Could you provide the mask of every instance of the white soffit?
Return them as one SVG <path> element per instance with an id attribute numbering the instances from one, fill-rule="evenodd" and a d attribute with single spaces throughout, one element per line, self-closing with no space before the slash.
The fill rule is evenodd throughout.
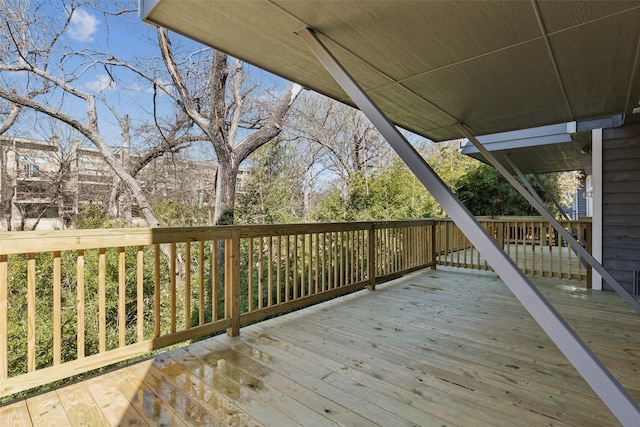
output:
<path id="1" fill-rule="evenodd" d="M 398 125 L 437 141 L 461 137 L 453 125 L 457 122 L 465 123 L 475 134 L 487 134 L 624 113 L 626 122 L 640 122 L 640 114 L 632 113 L 640 104 L 640 1 L 384 1 L 194 0 L 188 1 L 140 0 L 141 16 L 148 22 L 163 26 L 343 102 L 352 103 L 295 33 L 305 27 L 311 27 L 386 114 Z"/>

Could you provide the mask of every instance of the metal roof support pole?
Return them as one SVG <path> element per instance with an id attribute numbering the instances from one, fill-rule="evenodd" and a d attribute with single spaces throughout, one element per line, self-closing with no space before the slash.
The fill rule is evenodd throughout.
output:
<path id="1" fill-rule="evenodd" d="M 504 156 L 507 161 L 514 171 L 515 173 L 526 187 L 528 191 L 536 200 L 540 204 L 544 205 L 544 202 L 529 182 L 525 176 L 513 161 L 509 154 L 505 154 Z M 546 209 L 546 204 L 545 207 Z"/>
<path id="2" fill-rule="evenodd" d="M 549 197 L 556 207 L 560 213 L 564 216 L 566 220 L 571 220 L 567 212 L 564 211 L 564 210 L 555 197 L 548 189 L 539 176 L 539 175 L 534 173 L 533 175 L 535 179 L 548 197 Z"/>
<path id="3" fill-rule="evenodd" d="M 494 166 L 521 195 L 532 204 L 535 209 L 540 213 L 567 242 L 575 252 L 579 254 L 593 269 L 597 271 L 608 284 L 638 313 L 640 313 L 640 304 L 580 243 L 567 231 L 551 213 L 544 204 L 538 201 L 535 196 L 528 192 L 508 171 L 478 140 L 477 138 L 468 131 L 464 125 L 459 123 L 455 125 L 465 137 L 469 139 L 472 143 L 492 166 Z"/>
<path id="4" fill-rule="evenodd" d="M 509 154 L 505 154 L 504 156 L 507 161 L 516 174 L 524 184 L 531 195 L 533 195 L 539 203 L 545 207 L 548 210 L 547 206 L 546 206 L 541 198 L 533 187 L 526 178 L 524 174 L 517 166 Z M 556 207 L 567 220 L 571 220 L 566 213 L 559 204 L 555 198 L 550 192 L 540 179 L 537 174 L 532 174 L 540 186 L 545 192 L 545 193 L 552 201 Z"/>
<path id="5" fill-rule="evenodd" d="M 310 28 L 305 28 L 298 33 L 317 58 L 380 132 L 412 171 L 446 211 L 475 247 L 478 248 L 504 282 L 556 345 L 560 349 L 612 412 L 625 426 L 640 426 L 640 407 L 536 288 L 533 284 L 485 231 L 473 216 L 413 147 L 379 109 L 322 43 Z"/>

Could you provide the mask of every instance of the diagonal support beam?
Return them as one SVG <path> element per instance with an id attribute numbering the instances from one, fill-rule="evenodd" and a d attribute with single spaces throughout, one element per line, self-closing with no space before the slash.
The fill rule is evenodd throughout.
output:
<path id="1" fill-rule="evenodd" d="M 597 271 L 608 284 L 638 313 L 640 313 L 640 304 L 581 244 L 560 224 L 543 203 L 525 189 L 496 158 L 495 156 L 484 147 L 474 135 L 472 135 L 464 125 L 457 123 L 456 127 L 479 151 L 507 180 L 526 200 L 530 202 L 533 206 L 552 226 L 565 240 L 575 252 L 579 254 L 593 269 Z"/>
<path id="2" fill-rule="evenodd" d="M 533 187 L 529 182 L 522 171 L 518 167 L 509 154 L 505 154 L 504 156 L 507 161 L 509 165 L 524 184 L 531 195 L 535 197 L 538 202 L 546 207 L 542 199 Z M 569 216 L 564 211 L 557 201 L 554 196 L 546 187 L 536 173 L 533 176 L 545 193 L 552 201 L 561 214 L 567 219 L 565 220 L 570 220 Z"/>
<path id="3" fill-rule="evenodd" d="M 640 407 L 590 350 L 515 264 L 486 232 L 472 215 L 407 140 L 379 109 L 322 43 L 310 28 L 305 28 L 298 33 L 310 49 L 356 104 L 371 121 L 407 165 L 445 210 L 474 246 L 478 248 L 504 282 L 542 328 L 619 420 L 626 426 L 640 426 Z"/>
<path id="4" fill-rule="evenodd" d="M 509 154 L 505 154 L 504 156 L 508 163 L 514 171 L 516 175 L 520 178 L 521 182 L 525 185 L 527 190 L 536 200 L 540 204 L 544 205 L 544 202 L 529 182 L 524 174 L 517 166 Z"/>
<path id="5" fill-rule="evenodd" d="M 545 193 L 554 204 L 558 210 L 563 216 L 566 220 L 571 220 L 570 216 L 564 210 L 555 197 L 549 190 L 543 182 L 539 175 L 534 173 L 533 175 L 536 181 L 543 190 Z"/>

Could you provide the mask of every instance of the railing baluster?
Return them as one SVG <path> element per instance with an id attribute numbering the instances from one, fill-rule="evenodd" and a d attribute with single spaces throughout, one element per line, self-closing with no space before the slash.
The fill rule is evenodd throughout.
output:
<path id="1" fill-rule="evenodd" d="M 119 247 L 118 250 L 118 329 L 119 347 L 124 347 L 126 343 L 126 292 L 125 251 L 125 247 Z"/>
<path id="2" fill-rule="evenodd" d="M 170 287 L 170 332 L 172 333 L 176 332 L 177 314 L 177 308 L 176 301 L 177 297 L 176 290 L 176 278 L 177 274 L 176 265 L 176 243 L 172 242 L 170 245 L 170 267 L 169 271 L 170 279 L 169 277 Z"/>
<path id="3" fill-rule="evenodd" d="M 98 264 L 99 276 L 98 280 L 99 288 L 98 292 L 99 306 L 99 352 L 101 353 L 106 351 L 106 257 L 105 248 L 100 248 L 98 255 Z"/>
<path id="4" fill-rule="evenodd" d="M 577 262 L 577 278 L 578 280 L 582 280 L 582 259 L 580 254 L 576 254 Z M 577 235 L 577 240 L 580 244 L 582 239 L 582 234 L 581 223 L 577 222 L 579 223 L 576 223 Z"/>
<path id="5" fill-rule="evenodd" d="M 326 232 L 322 232 L 322 243 L 323 241 L 322 250 L 322 292 L 326 291 L 328 288 L 327 277 L 328 279 L 329 269 L 327 263 L 328 258 L 328 254 L 327 247 L 328 249 L 327 241 L 327 237 Z"/>
<path id="6" fill-rule="evenodd" d="M 319 293 L 319 275 L 320 247 L 319 242 L 320 238 L 320 234 L 316 232 L 315 237 L 315 282 L 314 280 L 315 286 L 315 293 Z"/>
<path id="7" fill-rule="evenodd" d="M 268 281 L 267 286 L 268 284 L 267 295 L 267 307 L 270 307 L 272 304 L 272 298 L 273 276 L 273 240 L 272 236 L 268 236 L 268 257 L 267 261 L 268 271 Z"/>
<path id="8" fill-rule="evenodd" d="M 296 233 L 293 237 L 293 267 L 292 271 L 293 275 L 293 299 L 298 299 L 300 296 L 300 292 L 298 286 L 298 236 Z"/>
<path id="9" fill-rule="evenodd" d="M 161 331 L 161 318 L 160 320 L 161 312 L 161 303 L 160 280 L 160 248 L 159 244 L 155 244 L 154 247 L 154 337 L 160 337 Z"/>
<path id="10" fill-rule="evenodd" d="M 301 233 L 300 238 L 300 252 L 301 250 L 300 259 L 300 296 L 303 297 L 306 295 L 306 288 L 305 290 L 306 282 L 305 278 L 306 260 L 305 252 L 306 248 L 306 235 Z"/>
<path id="11" fill-rule="evenodd" d="M 204 324 L 205 320 L 204 313 L 205 315 L 205 262 L 204 258 L 205 246 L 205 242 L 202 240 L 199 241 L 198 264 L 199 262 L 198 271 L 198 293 L 199 303 L 198 301 L 199 318 L 198 323 L 200 326 Z"/>
<path id="12" fill-rule="evenodd" d="M 258 309 L 263 309 L 264 293 L 264 272 L 263 268 L 264 238 L 259 236 L 258 243 L 259 241 L 258 264 Z"/>
<path id="13" fill-rule="evenodd" d="M 254 239 L 249 237 L 248 242 L 248 258 L 247 262 L 248 270 L 247 274 L 248 290 L 248 301 L 247 305 L 248 309 L 248 312 L 252 312 L 254 310 L 253 297 L 254 299 L 253 278 L 253 263 L 254 245 L 253 247 Z"/>
<path id="14" fill-rule="evenodd" d="M 184 267 L 185 268 L 184 281 L 184 299 L 185 303 L 184 310 L 184 315 L 185 329 L 189 329 L 191 326 L 191 242 L 186 240 L 185 244 Z"/>
<path id="15" fill-rule="evenodd" d="M 278 235 L 276 239 L 276 282 L 277 290 L 276 294 L 277 304 L 282 304 L 283 294 L 282 289 L 283 289 L 281 268 L 282 258 L 282 236 Z M 285 290 L 285 300 L 288 300 Z"/>
<path id="16" fill-rule="evenodd" d="M 563 246 L 562 241 L 562 237 L 559 233 L 558 236 L 558 241 L 559 239 L 558 248 L 558 277 L 562 278 L 563 276 L 563 262 L 562 255 L 563 249 L 562 251 Z M 564 223 L 563 222 L 563 227 L 566 227 Z"/>
<path id="17" fill-rule="evenodd" d="M 76 269 L 77 280 L 76 285 L 76 292 L 77 298 L 76 302 L 77 318 L 77 336 L 76 340 L 77 344 L 77 357 L 82 359 L 85 355 L 85 251 L 82 249 L 77 250 Z"/>
<path id="18" fill-rule="evenodd" d="M 338 232 L 331 232 L 331 237 L 333 241 L 331 248 L 331 252 L 333 253 L 332 270 L 333 277 L 331 279 L 331 288 L 334 289 L 338 287 L 340 282 L 339 283 L 340 272 L 338 269 Z"/>
<path id="19" fill-rule="evenodd" d="M 291 273 L 290 260 L 290 236 L 286 234 L 285 239 L 285 278 L 284 282 L 285 294 L 285 301 L 287 302 L 292 299 L 291 279 L 290 277 Z"/>
<path id="20" fill-rule="evenodd" d="M 211 268 L 211 312 L 211 322 L 218 320 L 218 278 L 219 274 L 218 267 L 218 241 L 214 239 L 211 242 L 211 258 L 210 262 Z M 225 251 L 225 258 L 227 255 Z M 227 273 L 225 270 L 225 277 Z M 225 312 L 225 318 L 227 315 Z"/>
<path id="21" fill-rule="evenodd" d="M 27 371 L 32 373 L 36 368 L 36 298 L 35 294 L 36 290 L 36 253 L 28 253 L 27 270 L 27 311 L 28 315 L 27 322 L 27 341 L 28 339 Z"/>
<path id="22" fill-rule="evenodd" d="M 308 275 L 307 280 L 307 295 L 312 295 L 312 290 L 313 280 L 312 276 L 313 256 L 312 248 L 313 240 L 313 235 L 309 233 L 308 244 L 308 262 L 307 271 Z"/>
<path id="23" fill-rule="evenodd" d="M 0 380 L 5 380 L 8 376 L 8 259 L 7 255 L 0 255 Z"/>
<path id="24" fill-rule="evenodd" d="M 144 246 L 137 246 L 136 261 L 136 318 L 137 342 L 141 342 L 144 341 Z"/>
<path id="25" fill-rule="evenodd" d="M 58 366 L 61 362 L 62 344 L 61 306 L 61 289 L 62 285 L 61 276 L 61 251 L 54 251 L 53 254 L 53 364 Z"/>

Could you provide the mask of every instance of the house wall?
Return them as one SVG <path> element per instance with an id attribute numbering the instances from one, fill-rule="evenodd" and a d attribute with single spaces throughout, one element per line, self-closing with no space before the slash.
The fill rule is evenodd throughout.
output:
<path id="1" fill-rule="evenodd" d="M 619 282 L 622 286 L 631 292 L 633 281 L 633 270 L 640 270 L 640 125 L 606 129 L 603 132 L 602 155 L 602 166 L 603 170 L 602 181 L 602 241 L 603 265 Z M 607 284 L 603 282 L 603 289 L 611 290 Z"/>

